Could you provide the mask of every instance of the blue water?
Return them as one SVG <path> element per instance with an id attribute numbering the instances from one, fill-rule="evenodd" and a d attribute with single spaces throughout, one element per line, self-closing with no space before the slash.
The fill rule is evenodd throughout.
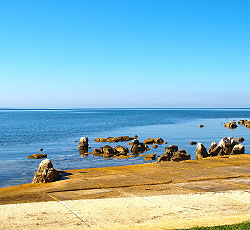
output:
<path id="1" fill-rule="evenodd" d="M 195 155 L 195 146 L 190 146 L 189 141 L 203 142 L 208 148 L 212 141 L 218 141 L 224 136 L 243 136 L 245 140 L 244 144 L 246 148 L 246 152 L 250 154 L 250 129 L 240 126 L 234 130 L 230 130 L 224 127 L 223 123 L 231 120 L 250 119 L 250 109 L 79 109 L 49 110 L 17 110 L 0 109 L 0 187 L 2 187 L 24 183 L 30 183 L 37 168 L 41 160 L 27 159 L 27 156 L 35 153 L 39 153 L 39 149 L 42 147 L 52 161 L 55 168 L 63 170 L 69 169 L 125 165 L 144 163 L 144 159 L 140 157 L 136 157 L 128 159 L 106 159 L 99 157 L 90 155 L 83 158 L 79 155 L 77 145 L 73 140 L 78 140 L 82 136 L 88 136 L 91 148 L 99 148 L 106 143 L 97 143 L 92 140 L 97 137 L 102 137 L 128 135 L 131 136 L 138 135 L 141 141 L 150 137 L 156 138 L 161 137 L 170 144 L 177 144 L 181 149 L 185 149 L 194 159 Z M 151 149 L 148 153 L 164 154 L 165 144 L 156 149 Z M 198 127 L 199 123 L 206 125 L 201 129 Z M 126 142 L 120 144 L 127 147 Z M 118 144 L 117 143 L 109 145 L 114 146 Z"/>

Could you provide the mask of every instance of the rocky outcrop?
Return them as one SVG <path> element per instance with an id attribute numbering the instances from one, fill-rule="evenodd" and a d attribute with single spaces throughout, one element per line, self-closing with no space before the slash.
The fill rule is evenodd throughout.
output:
<path id="1" fill-rule="evenodd" d="M 95 156 L 101 156 L 107 158 L 112 157 L 127 156 L 129 155 L 129 151 L 128 148 L 118 145 L 114 148 L 108 145 L 104 145 L 106 146 L 101 147 L 98 149 L 93 149 L 92 154 Z"/>
<path id="2" fill-rule="evenodd" d="M 226 127 L 230 129 L 234 129 L 238 127 L 235 121 L 231 121 L 228 123 L 224 123 L 224 127 Z"/>
<path id="3" fill-rule="evenodd" d="M 86 152 L 87 154 L 88 150 L 88 137 L 81 137 L 79 142 L 78 149 L 81 150 L 81 153 Z"/>
<path id="4" fill-rule="evenodd" d="M 99 142 L 110 142 L 108 143 L 117 142 L 125 142 L 139 138 L 138 137 L 137 135 L 133 137 L 125 136 L 114 137 L 102 138 L 95 138 L 94 141 Z"/>
<path id="5" fill-rule="evenodd" d="M 61 178 L 61 174 L 55 169 L 54 169 L 53 165 L 49 159 L 44 159 L 39 165 L 39 167 L 37 171 L 34 176 L 32 184 L 33 183 L 42 183 L 53 182 L 60 179 Z"/>
<path id="6" fill-rule="evenodd" d="M 178 150 L 178 146 L 176 145 L 171 145 L 165 148 L 165 154 L 162 155 L 158 157 L 158 162 L 167 161 L 175 161 L 177 162 L 191 159 L 191 156 L 188 154 L 187 154 L 185 150 Z"/>
<path id="7" fill-rule="evenodd" d="M 238 144 L 243 140 L 241 138 L 237 139 L 233 137 L 223 137 L 220 141 L 218 145 L 214 142 L 211 143 L 211 146 L 208 152 L 208 155 L 211 156 L 218 156 L 229 155 L 240 154 L 244 154 L 245 150 L 244 146 L 242 144 Z M 243 139 L 244 141 L 244 138 Z"/>
<path id="8" fill-rule="evenodd" d="M 197 160 L 202 159 L 208 157 L 208 154 L 206 149 L 202 143 L 198 143 L 196 149 L 196 158 Z"/>
<path id="9" fill-rule="evenodd" d="M 40 159 L 47 158 L 47 154 L 45 153 L 41 154 L 36 154 L 30 155 L 29 154 L 28 159 Z"/>

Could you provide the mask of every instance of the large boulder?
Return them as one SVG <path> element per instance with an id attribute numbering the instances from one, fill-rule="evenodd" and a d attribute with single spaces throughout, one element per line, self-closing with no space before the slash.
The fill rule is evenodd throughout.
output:
<path id="1" fill-rule="evenodd" d="M 232 154 L 244 154 L 245 153 L 245 149 L 243 145 L 242 144 L 238 144 L 234 146 L 232 150 Z"/>
<path id="2" fill-rule="evenodd" d="M 29 154 L 28 159 L 40 159 L 47 158 L 47 154 L 45 153 L 41 154 L 36 154 L 30 155 Z"/>
<path id="3" fill-rule="evenodd" d="M 147 161 L 155 160 L 156 158 L 156 154 L 154 153 L 146 155 L 145 154 L 144 159 Z"/>
<path id="4" fill-rule="evenodd" d="M 207 158 L 209 156 L 206 149 L 202 143 L 198 143 L 196 149 L 196 159 L 198 160 L 203 158 Z"/>
<path id="5" fill-rule="evenodd" d="M 88 152 L 88 137 L 81 137 L 79 142 L 78 149 L 82 151 L 80 152 Z"/>
<path id="6" fill-rule="evenodd" d="M 61 178 L 61 174 L 55 169 L 54 169 L 53 165 L 49 159 L 42 160 L 37 171 L 34 176 L 32 184 L 33 183 L 42 183 L 53 182 L 60 179 Z"/>

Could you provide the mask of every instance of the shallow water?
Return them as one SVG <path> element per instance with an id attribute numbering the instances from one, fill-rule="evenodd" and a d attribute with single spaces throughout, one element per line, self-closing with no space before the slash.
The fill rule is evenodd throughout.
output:
<path id="1" fill-rule="evenodd" d="M 207 148 L 213 140 L 218 142 L 223 136 L 232 136 L 236 137 L 243 136 L 245 140 L 246 153 L 250 153 L 250 130 L 240 125 L 237 129 L 231 130 L 224 127 L 223 123 L 231 120 L 250 119 L 250 109 L 72 109 L 70 110 L 0 110 L 0 187 L 2 187 L 31 182 L 34 174 L 41 160 L 27 159 L 27 156 L 35 153 L 39 153 L 39 149 L 42 147 L 52 161 L 55 168 L 63 170 L 70 169 L 124 165 L 144 163 L 144 159 L 140 157 L 136 157 L 128 159 L 106 159 L 99 157 L 90 155 L 82 159 L 78 152 L 78 144 L 73 140 L 78 140 L 82 136 L 89 136 L 89 143 L 92 148 L 98 148 L 106 144 L 104 143 L 97 143 L 92 140 L 97 137 L 102 137 L 128 135 L 131 136 L 138 135 L 141 141 L 150 137 L 156 138 L 161 137 L 170 144 L 177 144 L 180 149 L 184 149 L 195 159 L 195 146 L 191 146 L 188 142 L 192 141 L 203 142 Z M 161 145 L 156 149 L 151 148 L 147 153 L 157 153 L 157 155 L 163 154 L 166 145 Z M 113 147 L 119 144 L 123 146 L 127 146 L 127 142 L 119 143 L 108 143 Z M 199 124 L 204 124 L 205 128 L 198 128 Z"/>

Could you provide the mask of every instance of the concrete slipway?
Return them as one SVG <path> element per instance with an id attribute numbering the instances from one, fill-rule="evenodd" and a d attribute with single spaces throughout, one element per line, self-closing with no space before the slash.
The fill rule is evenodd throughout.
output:
<path id="1" fill-rule="evenodd" d="M 250 220 L 250 155 L 236 155 L 224 157 L 205 159 L 196 161 L 152 163 L 139 165 L 104 168 L 72 170 L 64 173 L 64 180 L 46 184 L 28 184 L 0 189 L 0 229 L 162 229 L 185 228 L 196 226 L 206 226 L 238 223 L 243 221 Z"/>

